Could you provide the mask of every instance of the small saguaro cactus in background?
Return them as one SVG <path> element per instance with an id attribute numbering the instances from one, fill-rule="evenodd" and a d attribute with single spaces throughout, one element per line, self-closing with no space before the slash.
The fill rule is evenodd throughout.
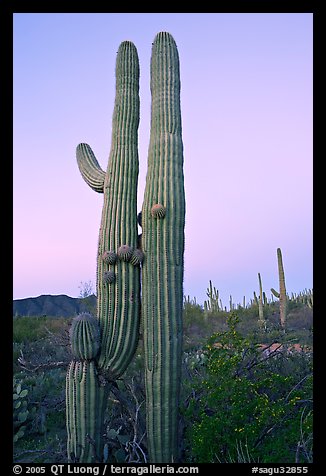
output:
<path id="1" fill-rule="evenodd" d="M 307 297 L 307 301 L 306 301 L 309 308 L 313 309 L 313 293 L 311 292 Z"/>
<path id="2" fill-rule="evenodd" d="M 138 138 L 139 112 L 139 63 L 137 51 L 133 43 L 125 40 L 119 47 L 116 62 L 116 93 L 112 124 L 112 140 L 108 166 L 106 173 L 102 170 L 90 146 L 84 143 L 78 145 L 76 154 L 79 168 L 83 178 L 92 189 L 104 195 L 104 201 L 99 235 L 97 261 L 97 318 L 87 315 L 77 317 L 72 325 L 71 341 L 74 358 L 68 369 L 66 383 L 67 447 L 69 461 L 84 463 L 100 461 L 103 453 L 102 428 L 105 409 L 111 381 L 115 380 L 124 373 L 134 354 L 138 343 L 140 311 L 140 265 L 141 259 L 137 253 L 138 230 L 137 223 Z"/>
<path id="3" fill-rule="evenodd" d="M 280 324 L 284 329 L 286 324 L 287 304 L 287 299 L 285 282 L 285 278 L 283 265 L 281 249 L 279 247 L 277 250 L 278 269 L 279 275 L 279 293 L 274 288 L 270 288 L 273 295 L 279 299 L 280 311 Z"/>
<path id="4" fill-rule="evenodd" d="M 212 313 L 220 311 L 219 300 L 219 291 L 215 288 L 217 287 L 213 286 L 211 279 L 209 282 L 209 286 L 206 291 L 206 294 L 208 298 L 209 299 L 204 301 L 204 308 L 206 312 L 208 312 Z"/>
<path id="5" fill-rule="evenodd" d="M 259 325 L 263 327 L 266 327 L 266 322 L 264 316 L 264 312 L 263 308 L 264 304 L 263 301 L 263 297 L 262 282 L 260 273 L 258 273 L 259 287 L 258 307 L 259 313 Z"/>
<path id="6" fill-rule="evenodd" d="M 263 292 L 263 306 L 268 306 L 269 302 L 268 304 L 268 300 L 265 292 Z"/>
<path id="7" fill-rule="evenodd" d="M 234 310 L 235 308 L 235 304 L 234 304 L 232 299 L 232 295 L 230 295 L 229 302 L 229 307 L 230 311 Z"/>
<path id="8" fill-rule="evenodd" d="M 183 149 L 181 123 L 179 58 L 176 44 L 170 33 L 162 32 L 157 34 L 152 45 L 151 66 L 151 127 L 147 174 L 142 215 L 142 245 L 145 258 L 142 270 L 142 312 L 144 331 L 145 377 L 147 428 L 147 436 L 150 461 L 157 463 L 170 463 L 178 461 L 178 411 L 181 373 L 183 296 L 185 201 L 183 169 Z"/>

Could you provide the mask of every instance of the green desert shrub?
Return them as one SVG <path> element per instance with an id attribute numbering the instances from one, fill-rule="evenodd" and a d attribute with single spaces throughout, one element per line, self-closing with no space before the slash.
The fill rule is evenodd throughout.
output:
<path id="1" fill-rule="evenodd" d="M 45 333 L 44 329 L 46 318 L 44 317 L 20 317 L 13 319 L 13 341 L 17 343 L 27 342 L 34 341 L 42 337 L 44 337 Z"/>
<path id="2" fill-rule="evenodd" d="M 18 343 L 23 343 L 36 341 L 43 338 L 48 336 L 49 332 L 56 334 L 60 333 L 64 329 L 68 329 L 71 319 L 65 318 L 49 318 L 45 316 L 41 316 L 35 317 L 25 316 L 27 317 L 19 317 L 13 319 L 13 342 Z"/>
<path id="3" fill-rule="evenodd" d="M 185 423 L 185 457 L 187 461 L 199 463 L 255 461 L 265 463 L 282 463 L 311 462 L 312 456 L 311 440 L 312 430 L 312 369 L 311 359 L 300 352 L 290 356 L 279 353 L 264 355 L 260 347 L 240 334 L 237 329 L 239 321 L 238 317 L 233 311 L 228 318 L 228 330 L 214 334 L 209 340 L 204 350 L 205 359 L 201 358 L 197 371 L 193 374 L 192 393 L 185 401 L 184 415 Z"/>

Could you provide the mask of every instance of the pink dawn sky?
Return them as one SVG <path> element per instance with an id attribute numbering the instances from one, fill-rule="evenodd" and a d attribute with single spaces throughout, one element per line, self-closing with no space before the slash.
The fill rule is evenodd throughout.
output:
<path id="1" fill-rule="evenodd" d="M 312 287 L 312 254 L 313 88 L 313 13 L 70 13 L 15 13 L 14 18 L 14 109 L 13 210 L 14 228 L 13 285 L 14 299 L 50 294 L 79 295 L 81 282 L 91 281 L 95 290 L 97 243 L 103 197 L 90 189 L 80 176 L 75 156 L 76 145 L 82 141 L 90 144 L 102 168 L 106 169 L 110 147 L 115 88 L 115 58 L 121 41 L 131 40 L 137 48 L 140 62 L 140 101 L 138 210 L 141 210 L 145 184 L 150 128 L 150 58 L 153 39 L 159 31 L 170 31 L 178 45 L 181 73 L 181 94 L 186 202 L 185 257 L 184 294 L 203 304 L 210 279 L 219 291 L 225 306 L 231 293 L 234 302 L 242 302 L 243 296 L 249 301 L 259 289 L 257 273 L 261 274 L 264 290 L 270 298 L 270 287 L 278 288 L 277 247 L 282 249 L 287 289 L 289 293 Z"/>

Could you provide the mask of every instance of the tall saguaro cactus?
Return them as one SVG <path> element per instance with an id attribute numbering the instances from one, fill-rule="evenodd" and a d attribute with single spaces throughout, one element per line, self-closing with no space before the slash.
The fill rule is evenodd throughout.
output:
<path id="1" fill-rule="evenodd" d="M 92 350 L 92 331 L 74 334 L 72 340 L 73 350 L 82 348 L 84 352 L 78 351 L 68 369 L 66 391 L 67 407 L 68 457 L 70 461 L 83 462 L 93 462 L 100 458 L 101 454 L 100 422 L 103 418 L 105 402 L 110 382 L 121 376 L 132 359 L 138 343 L 140 304 L 140 269 L 139 265 L 142 260 L 142 252 L 137 249 L 138 234 L 137 221 L 138 140 L 139 110 L 139 62 L 136 47 L 129 41 L 124 41 L 119 48 L 116 61 L 116 93 L 112 124 L 112 139 L 108 166 L 106 172 L 101 169 L 90 146 L 83 143 L 78 145 L 76 154 L 79 168 L 83 178 L 92 189 L 104 195 L 104 201 L 99 235 L 97 259 L 97 320 L 99 327 L 100 342 L 96 354 Z M 79 343 L 84 339 L 85 345 Z"/>
<path id="2" fill-rule="evenodd" d="M 280 324 L 284 329 L 286 324 L 287 304 L 287 299 L 285 282 L 285 278 L 283 265 L 281 249 L 279 247 L 277 250 L 278 269 L 279 275 L 279 293 L 273 288 L 271 288 L 271 292 L 273 293 L 275 297 L 279 298 L 280 310 Z"/>
<path id="3" fill-rule="evenodd" d="M 146 184 L 142 212 L 142 244 L 145 258 L 142 270 L 142 310 L 144 330 L 145 374 L 147 425 L 147 432 L 150 460 L 157 463 L 176 462 L 178 457 L 177 439 L 178 429 L 178 413 L 182 342 L 183 278 L 184 229 L 185 221 L 185 199 L 183 169 L 183 150 L 181 120 L 179 58 L 175 41 L 169 33 L 161 32 L 156 35 L 152 46 L 151 67 L 151 91 L 152 95 L 151 118 L 151 127 Z"/>

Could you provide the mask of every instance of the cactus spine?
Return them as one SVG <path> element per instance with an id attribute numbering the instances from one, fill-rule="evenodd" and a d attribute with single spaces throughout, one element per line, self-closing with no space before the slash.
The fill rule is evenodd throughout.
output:
<path id="1" fill-rule="evenodd" d="M 144 328 L 145 380 L 147 411 L 147 432 L 150 461 L 157 463 L 177 462 L 177 446 L 179 391 L 181 371 L 182 333 L 184 230 L 185 218 L 185 202 L 183 168 L 183 147 L 181 129 L 179 60 L 177 48 L 174 39 L 169 33 L 161 32 L 156 35 L 152 46 L 151 67 L 151 91 L 152 95 L 151 118 L 151 129 L 148 160 L 148 168 L 142 212 L 142 242 L 145 258 L 142 270 L 142 307 Z"/>
<path id="2" fill-rule="evenodd" d="M 280 323 L 283 328 L 285 328 L 286 321 L 287 307 L 287 299 L 285 282 L 285 278 L 283 265 L 281 249 L 277 248 L 278 269 L 279 275 L 279 292 L 275 291 L 275 289 L 271 287 L 271 291 L 275 297 L 279 298 L 280 310 Z"/>
<path id="3" fill-rule="evenodd" d="M 100 330 L 101 344 L 95 359 L 95 352 L 90 341 L 84 346 L 74 341 L 78 359 L 70 364 L 67 374 L 66 394 L 67 402 L 68 457 L 70 461 L 81 462 L 93 462 L 101 456 L 100 427 L 109 387 L 109 382 L 116 379 L 123 374 L 134 354 L 138 342 L 140 297 L 140 267 L 129 261 L 137 246 L 137 199 L 139 100 L 139 64 L 137 50 L 131 41 L 124 41 L 119 48 L 116 61 L 116 93 L 112 124 L 112 140 L 108 166 L 105 174 L 100 167 L 90 146 L 83 143 L 77 146 L 77 162 L 83 178 L 92 189 L 104 195 L 104 201 L 99 236 L 97 262 L 97 318 Z"/>

